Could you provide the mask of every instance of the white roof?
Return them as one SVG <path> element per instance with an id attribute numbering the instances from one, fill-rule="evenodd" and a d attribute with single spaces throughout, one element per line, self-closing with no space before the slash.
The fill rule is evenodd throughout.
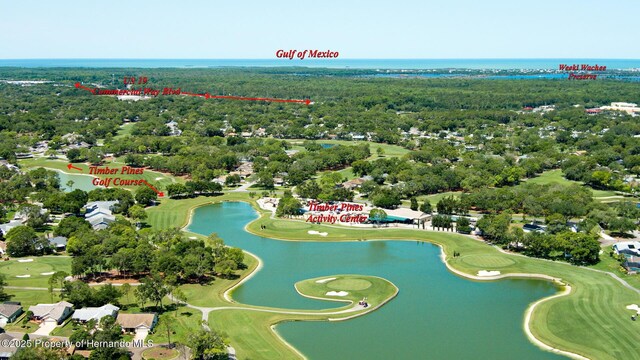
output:
<path id="1" fill-rule="evenodd" d="M 404 208 L 399 208 L 395 209 L 382 209 L 388 214 L 386 215 L 391 216 L 409 219 L 421 219 L 430 217 L 430 215 L 419 211 L 415 211 L 410 209 Z"/>
<path id="2" fill-rule="evenodd" d="M 99 209 L 111 212 L 111 206 L 112 206 L 118 203 L 118 201 L 92 201 L 94 202 L 90 202 L 85 205 L 85 208 L 90 210 L 93 209 Z"/>
<path id="3" fill-rule="evenodd" d="M 19 226 L 23 225 L 21 221 L 17 220 L 12 220 L 8 223 L 2 224 L 0 224 L 0 231 L 6 235 L 7 232 L 13 228 Z"/>
<path id="4" fill-rule="evenodd" d="M 106 316 L 116 317 L 117 312 L 119 311 L 119 307 L 109 304 L 107 304 L 101 307 L 88 307 L 79 309 L 74 312 L 72 319 L 82 321 L 88 321 L 94 319 L 99 320 Z"/>
<path id="5" fill-rule="evenodd" d="M 71 309 L 74 305 L 70 303 L 65 301 L 61 301 L 54 304 L 38 304 L 34 306 L 29 307 L 29 311 L 32 311 L 34 316 L 43 319 L 50 318 L 58 321 L 61 320 L 64 315 L 67 308 Z"/>
<path id="6" fill-rule="evenodd" d="M 636 253 L 640 256 L 640 241 L 626 241 L 624 242 L 620 242 L 613 245 L 613 247 L 617 252 L 625 250 Z"/>

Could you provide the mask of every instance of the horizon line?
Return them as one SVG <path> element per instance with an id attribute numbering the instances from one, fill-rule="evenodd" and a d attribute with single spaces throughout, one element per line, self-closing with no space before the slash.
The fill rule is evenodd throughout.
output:
<path id="1" fill-rule="evenodd" d="M 331 62 L 337 60 L 562 60 L 566 59 L 587 60 L 640 60 L 640 58 L 615 58 L 593 57 L 514 57 L 498 57 L 494 58 L 488 57 L 471 57 L 429 58 L 412 57 L 402 58 L 340 58 L 326 59 L 322 58 L 314 59 L 295 59 L 291 60 L 287 58 L 197 58 L 165 58 L 159 57 L 143 58 L 145 57 L 137 58 L 101 57 L 71 57 L 67 58 L 59 57 L 32 57 L 28 58 L 0 58 L 0 61 L 5 60 L 274 60 L 291 61 L 296 60 L 302 62 L 306 60 L 323 61 Z"/>

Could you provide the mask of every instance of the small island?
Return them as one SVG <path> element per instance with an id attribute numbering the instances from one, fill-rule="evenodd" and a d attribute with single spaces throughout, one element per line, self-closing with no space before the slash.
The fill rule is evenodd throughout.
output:
<path id="1" fill-rule="evenodd" d="M 306 297 L 323 300 L 348 302 L 352 304 L 344 310 L 336 312 L 332 311 L 332 315 L 353 313 L 353 316 L 334 318 L 330 318 L 327 320 L 344 320 L 370 312 L 378 308 L 396 296 L 399 290 L 394 284 L 385 279 L 373 276 L 355 275 L 334 275 L 300 281 L 295 284 L 296 291 Z"/>

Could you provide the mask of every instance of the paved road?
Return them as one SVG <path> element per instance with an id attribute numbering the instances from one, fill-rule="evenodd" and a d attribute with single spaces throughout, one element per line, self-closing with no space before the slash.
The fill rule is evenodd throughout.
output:
<path id="1" fill-rule="evenodd" d="M 246 182 L 246 183 L 237 188 L 233 190 L 230 191 L 233 192 L 247 192 L 249 191 L 248 188 L 256 183 L 254 182 Z"/>

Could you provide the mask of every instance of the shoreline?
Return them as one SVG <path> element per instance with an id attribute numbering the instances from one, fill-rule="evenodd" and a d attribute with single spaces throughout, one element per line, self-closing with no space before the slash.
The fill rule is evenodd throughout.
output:
<path id="1" fill-rule="evenodd" d="M 488 281 L 505 279 L 510 278 L 518 279 L 529 278 L 544 280 L 551 282 L 555 285 L 563 286 L 564 289 L 550 296 L 544 297 L 536 301 L 528 306 L 525 312 L 525 317 L 523 325 L 525 332 L 529 341 L 543 350 L 554 353 L 566 356 L 573 359 L 586 360 L 591 360 L 579 354 L 568 351 L 555 348 L 545 343 L 536 337 L 531 330 L 530 325 L 533 312 L 538 305 L 542 303 L 558 297 L 566 296 L 571 294 L 572 288 L 568 283 L 564 283 L 562 279 L 542 274 L 520 273 L 510 273 L 493 276 L 487 276 L 481 277 L 465 273 L 454 268 L 446 260 L 446 255 L 443 247 L 438 244 L 434 244 L 439 246 L 441 250 L 440 258 L 442 262 L 448 270 L 457 275 L 464 278 L 477 281 Z"/>
<path id="2" fill-rule="evenodd" d="M 247 281 L 257 274 L 263 267 L 263 263 L 262 259 L 258 256 L 250 252 L 243 249 L 243 252 L 250 255 L 254 257 L 258 262 L 257 266 L 248 274 L 239 281 L 223 292 L 223 298 L 227 301 L 231 303 L 236 303 L 231 296 L 233 291 Z"/>
<path id="3" fill-rule="evenodd" d="M 508 278 L 532 278 L 549 281 L 556 285 L 563 284 L 564 290 L 553 295 L 540 299 L 529 306 L 525 312 L 524 328 L 526 336 L 531 343 L 546 351 L 566 356 L 573 359 L 590 360 L 590 358 L 568 351 L 555 348 L 545 343 L 533 335 L 530 328 L 530 324 L 533 312 L 538 305 L 549 300 L 559 297 L 571 294 L 571 286 L 565 283 L 560 279 L 548 275 L 540 274 L 521 273 L 501 274 L 496 276 L 484 277 L 480 277 L 465 273 L 452 267 L 446 260 L 446 254 L 443 246 L 435 242 L 427 240 L 416 240 L 419 241 L 425 241 L 433 245 L 440 247 L 441 251 L 440 257 L 446 268 L 453 273 L 468 280 L 487 281 L 498 280 Z M 244 202 L 249 203 L 258 217 L 245 225 L 244 230 L 249 233 L 264 238 L 264 236 L 249 230 L 247 226 L 264 216 L 259 210 L 255 209 L 255 205 L 248 201 L 235 200 L 229 202 Z M 190 210 L 188 223 L 190 224 L 192 220 L 194 210 L 199 207 L 223 202 L 218 202 L 206 203 L 193 206 Z M 363 241 L 417 241 L 406 239 L 368 239 Z M 281 337 L 275 329 L 277 324 L 273 324 L 271 327 L 274 332 L 288 347 L 294 348 Z M 324 242 L 356 242 L 364 240 L 327 240 Z M 280 241 L 305 242 L 300 240 L 282 239 L 273 239 Z M 296 353 L 300 354 L 300 352 L 296 350 Z M 397 292 L 391 299 L 396 296 Z M 341 320 L 347 320 L 346 318 Z"/>

